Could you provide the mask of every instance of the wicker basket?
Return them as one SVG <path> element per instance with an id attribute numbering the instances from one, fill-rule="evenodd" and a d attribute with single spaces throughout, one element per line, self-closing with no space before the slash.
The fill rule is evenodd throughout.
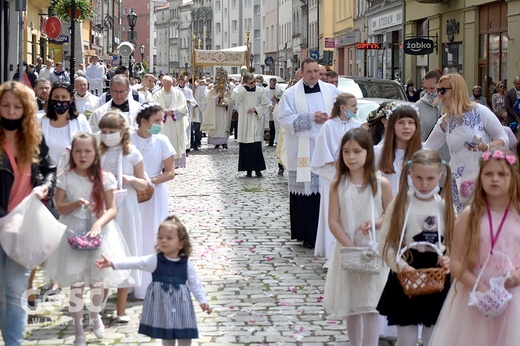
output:
<path id="1" fill-rule="evenodd" d="M 436 293 L 443 290 L 446 277 L 446 272 L 444 268 L 425 268 L 423 269 L 418 269 L 406 272 L 402 272 L 397 274 L 401 285 L 406 295 L 422 295 Z M 440 257 L 442 253 L 436 245 L 428 242 L 415 242 L 405 247 L 399 252 L 399 258 L 410 248 L 416 248 L 420 246 L 431 246 Z"/>
<path id="2" fill-rule="evenodd" d="M 152 185 L 148 185 L 147 189 L 143 190 L 137 190 L 137 192 L 138 202 L 141 203 L 145 202 L 151 199 L 153 195 L 154 191 L 154 186 Z"/>

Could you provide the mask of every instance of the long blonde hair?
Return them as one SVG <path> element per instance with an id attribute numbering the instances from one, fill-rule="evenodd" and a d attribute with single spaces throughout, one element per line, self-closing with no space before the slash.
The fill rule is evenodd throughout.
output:
<path id="1" fill-rule="evenodd" d="M 469 218 L 465 240 L 462 245 L 462 268 L 475 266 L 480 246 L 480 227 L 481 219 L 487 207 L 486 193 L 484 190 L 481 178 L 483 169 L 489 161 L 494 160 L 492 157 L 496 150 L 500 150 L 506 155 L 516 155 L 507 148 L 499 148 L 490 151 L 492 156 L 486 162 L 480 157 L 479 164 L 479 173 L 475 183 L 475 188 L 470 207 Z M 510 208 L 520 214 L 520 181 L 518 156 L 514 164 L 505 164 L 510 169 L 511 177 L 511 185 L 509 191 Z M 462 270 L 458 278 L 462 275 Z"/>
<path id="2" fill-rule="evenodd" d="M 24 169 L 26 165 L 39 162 L 39 157 L 40 151 L 39 146 L 42 140 L 42 133 L 36 117 L 37 110 L 34 100 L 34 92 L 26 86 L 19 82 L 14 81 L 3 83 L 0 87 L 0 103 L 7 92 L 11 92 L 21 103 L 24 111 L 22 116 L 23 120 L 20 128 L 16 137 L 17 155 L 17 161 L 21 169 Z M 0 124 L 0 143 L 4 143 L 5 139 L 5 131 Z M 3 144 L 0 148 L 0 161 L 4 150 Z"/>
<path id="3" fill-rule="evenodd" d="M 451 88 L 452 95 L 452 99 L 451 104 L 447 105 L 443 105 L 443 110 L 448 119 L 451 116 L 460 116 L 466 112 L 470 111 L 472 109 L 476 106 L 476 102 L 473 102 L 469 100 L 467 85 L 465 79 L 459 74 L 448 74 L 440 77 L 439 84 L 446 79 L 449 83 Z"/>
<path id="4" fill-rule="evenodd" d="M 414 164 L 437 165 L 442 172 L 442 166 L 446 167 L 446 176 L 448 180 L 451 176 L 451 170 L 448 164 L 444 163 L 437 151 L 424 149 L 415 152 L 410 161 L 403 168 L 400 178 L 400 187 L 397 195 L 395 198 L 393 214 L 391 216 L 390 228 L 383 249 L 383 259 L 387 255 L 389 248 L 398 249 L 400 237 L 404 224 L 406 211 L 409 204 L 408 195 L 409 188 L 408 181 L 408 171 Z M 442 190 L 441 197 L 445 200 L 444 221 L 444 236 L 447 252 L 450 254 L 453 237 L 455 218 L 455 212 L 453 208 L 453 202 L 452 189 L 448 186 Z"/>

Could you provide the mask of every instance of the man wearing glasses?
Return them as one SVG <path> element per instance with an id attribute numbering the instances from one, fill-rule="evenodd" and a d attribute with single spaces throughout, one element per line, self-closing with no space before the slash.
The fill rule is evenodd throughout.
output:
<path id="1" fill-rule="evenodd" d="M 128 124 L 133 129 L 137 129 L 135 121 L 136 116 L 141 105 L 142 104 L 128 97 L 130 90 L 130 84 L 128 78 L 123 75 L 116 75 L 111 79 L 110 88 L 111 100 L 107 102 L 93 112 L 89 120 L 90 125 L 93 133 L 99 132 L 99 122 L 101 119 L 109 110 L 116 109 L 120 110 Z"/>

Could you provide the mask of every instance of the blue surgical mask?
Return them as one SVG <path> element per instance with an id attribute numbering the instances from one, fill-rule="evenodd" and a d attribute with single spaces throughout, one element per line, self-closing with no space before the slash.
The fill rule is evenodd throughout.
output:
<path id="1" fill-rule="evenodd" d="M 345 116 L 350 119 L 356 117 L 356 114 L 354 113 L 349 110 L 348 110 L 344 112 Z"/>
<path id="2" fill-rule="evenodd" d="M 431 104 L 432 103 L 433 103 L 435 99 L 436 99 L 438 95 L 437 96 L 437 92 L 433 92 L 429 94 L 428 93 L 428 98 Z"/>
<path id="3" fill-rule="evenodd" d="M 152 135 L 155 135 L 160 133 L 162 129 L 162 125 L 157 125 L 159 124 L 152 123 L 151 126 L 152 124 L 151 128 L 147 128 L 148 132 Z"/>

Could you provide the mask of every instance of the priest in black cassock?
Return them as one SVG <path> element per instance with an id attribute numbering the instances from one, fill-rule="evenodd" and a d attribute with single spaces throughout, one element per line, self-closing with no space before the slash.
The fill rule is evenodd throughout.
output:
<path id="1" fill-rule="evenodd" d="M 320 201 L 319 186 L 319 176 L 311 172 L 310 166 L 316 138 L 323 123 L 328 120 L 331 113 L 333 104 L 339 93 L 338 89 L 332 84 L 325 83 L 319 80 L 319 65 L 317 61 L 311 58 L 304 59 L 301 66 L 303 78 L 285 91 L 280 102 L 277 117 L 280 124 L 285 130 L 284 142 L 287 154 L 289 177 L 291 238 L 302 241 L 304 247 L 313 248 L 316 240 Z"/>
<path id="2" fill-rule="evenodd" d="M 256 86 L 254 75 L 248 72 L 243 75 L 242 84 L 234 89 L 231 96 L 233 100 L 237 102 L 237 106 L 239 115 L 238 122 L 238 132 L 239 154 L 238 171 L 247 171 L 246 176 L 251 177 L 254 170 L 257 177 L 262 177 L 261 171 L 266 169 L 265 161 L 263 155 L 262 148 L 265 126 L 265 115 L 270 104 L 268 95 L 264 88 Z"/>

